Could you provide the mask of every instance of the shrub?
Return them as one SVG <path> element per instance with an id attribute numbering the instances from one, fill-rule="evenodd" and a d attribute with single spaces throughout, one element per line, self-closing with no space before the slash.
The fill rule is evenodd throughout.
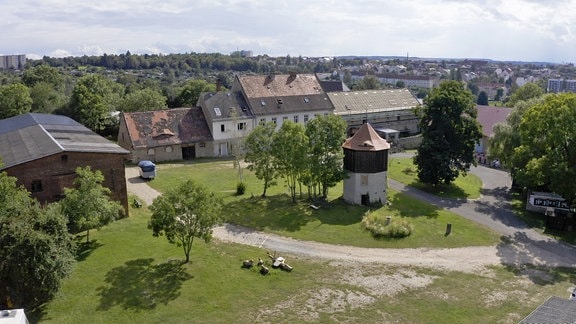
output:
<path id="1" fill-rule="evenodd" d="M 402 238 L 411 235 L 413 229 L 413 225 L 405 219 L 395 218 L 386 219 L 386 217 L 376 214 L 370 211 L 368 211 L 364 216 L 362 220 L 361 225 L 365 230 L 370 231 L 374 238 Z"/>
<path id="2" fill-rule="evenodd" d="M 236 190 L 236 194 L 239 195 L 243 195 L 245 193 L 246 189 L 246 184 L 243 182 L 239 182 L 237 185 Z"/>

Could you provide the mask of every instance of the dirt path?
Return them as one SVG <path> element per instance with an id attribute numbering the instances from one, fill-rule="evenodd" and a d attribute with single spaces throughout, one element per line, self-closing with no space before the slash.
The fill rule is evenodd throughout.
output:
<path id="1" fill-rule="evenodd" d="M 269 251 L 281 252 L 313 258 L 321 258 L 340 261 L 353 261 L 365 263 L 381 263 L 401 265 L 411 265 L 469 272 L 476 271 L 488 265 L 500 264 L 502 262 L 499 249 L 495 247 L 475 247 L 444 249 L 419 248 L 415 249 L 375 249 L 336 245 L 332 245 L 314 242 L 297 240 L 276 235 L 258 232 L 248 228 L 227 224 L 214 229 L 215 238 L 225 241 L 260 247 Z M 148 186 L 143 180 L 138 177 L 138 168 L 129 166 L 126 170 L 128 190 L 136 195 L 148 205 L 161 193 Z"/>

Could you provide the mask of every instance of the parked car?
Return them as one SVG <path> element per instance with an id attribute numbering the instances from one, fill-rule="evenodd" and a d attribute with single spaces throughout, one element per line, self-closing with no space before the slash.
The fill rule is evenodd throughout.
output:
<path id="1" fill-rule="evenodd" d="M 140 177 L 143 179 L 154 179 L 156 176 L 156 165 L 152 162 L 148 160 L 143 160 L 138 163 L 138 167 L 140 168 Z"/>

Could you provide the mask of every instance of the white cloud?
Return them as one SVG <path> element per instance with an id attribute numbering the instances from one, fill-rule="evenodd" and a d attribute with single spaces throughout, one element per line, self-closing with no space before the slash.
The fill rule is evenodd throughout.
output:
<path id="1" fill-rule="evenodd" d="M 576 0 L 551 1 L 519 0 L 417 0 L 410 1 L 392 0 L 385 1 L 371 0 L 289 0 L 262 1 L 258 0 L 167 0 L 163 1 L 103 0 L 92 2 L 65 0 L 26 0 L 14 1 L 0 0 L 0 27 L 3 31 L 0 41 L 5 52 L 55 56 L 130 52 L 137 53 L 203 52 L 230 52 L 237 49 L 251 50 L 258 54 L 305 56 L 347 55 L 410 55 L 424 57 L 473 57 L 506 60 L 529 60 L 571 62 L 576 51 L 575 33 Z"/>

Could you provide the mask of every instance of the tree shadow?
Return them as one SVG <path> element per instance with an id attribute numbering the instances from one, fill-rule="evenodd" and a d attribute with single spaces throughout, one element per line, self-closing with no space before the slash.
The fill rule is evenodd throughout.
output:
<path id="1" fill-rule="evenodd" d="M 300 230 L 300 228 L 310 221 L 311 210 L 307 204 L 303 204 L 299 202 L 293 203 L 288 195 L 282 194 L 267 197 L 253 196 L 226 205 L 223 211 L 225 221 L 231 223 L 253 228 L 259 230 L 267 229 L 276 230 L 283 230 L 293 232 Z"/>
<path id="2" fill-rule="evenodd" d="M 114 268 L 107 273 L 105 280 L 107 285 L 98 288 L 100 299 L 100 303 L 97 309 L 105 311 L 115 306 L 119 306 L 127 310 L 133 310 L 137 311 L 142 310 L 153 309 L 159 304 L 166 304 L 175 299 L 180 295 L 180 289 L 183 282 L 193 278 L 186 270 L 181 261 L 174 261 L 158 264 L 152 264 L 154 260 L 150 258 L 148 259 L 139 259 L 128 261 L 122 266 Z"/>
<path id="3" fill-rule="evenodd" d="M 512 236 L 505 236 L 501 237 L 501 241 L 497 246 L 497 253 L 507 270 L 518 276 L 525 276 L 534 283 L 540 285 L 546 285 L 566 281 L 576 282 L 576 262 L 573 261 L 576 254 L 576 247 L 565 244 L 561 242 L 549 239 L 547 240 L 536 240 L 531 238 L 523 232 L 517 232 Z"/>
<path id="4" fill-rule="evenodd" d="M 97 249 L 104 245 L 96 240 L 93 240 L 88 242 L 84 241 L 84 239 L 85 235 L 80 235 L 75 238 L 77 248 L 76 249 L 76 260 L 79 262 L 86 260 L 92 253 Z"/>
<path id="5" fill-rule="evenodd" d="M 388 204 L 385 206 L 391 211 L 402 217 L 410 218 L 413 217 L 420 217 L 425 216 L 429 218 L 437 218 L 441 209 L 435 205 L 429 202 L 424 202 L 417 198 L 407 193 L 400 192 L 395 195 L 393 199 L 388 198 Z"/>

